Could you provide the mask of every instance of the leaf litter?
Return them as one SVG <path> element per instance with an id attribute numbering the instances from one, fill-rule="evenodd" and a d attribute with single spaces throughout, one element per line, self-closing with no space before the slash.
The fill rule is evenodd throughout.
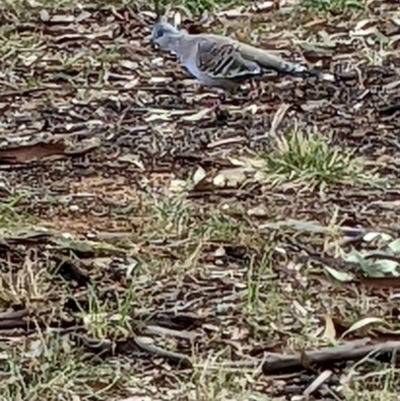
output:
<path id="1" fill-rule="evenodd" d="M 205 16 L 182 18 L 182 25 L 191 24 L 217 33 L 220 28 L 263 46 L 312 63 L 326 64 L 342 78 L 337 83 L 274 76 L 261 84 L 262 92 L 256 102 L 239 95 L 229 98 L 218 113 L 202 108 L 197 102 L 199 89 L 172 57 L 154 51 L 146 40 L 153 15 L 144 5 L 63 5 L 20 10 L 5 7 L 2 31 L 1 114 L 1 168 L 10 188 L 1 203 L 2 211 L 10 204 L 19 227 L 2 218 L 0 249 L 2 256 L 0 329 L 7 346 L 4 356 L 5 400 L 41 397 L 50 400 L 62 397 L 109 399 L 254 399 L 264 393 L 273 398 L 317 395 L 328 399 L 333 392 L 344 397 L 368 391 L 355 380 L 340 384 L 356 368 L 359 375 L 368 375 L 369 364 L 350 365 L 375 351 L 384 356 L 399 347 L 395 300 L 399 228 L 398 199 L 398 103 L 395 46 L 396 7 L 373 1 L 365 12 L 340 14 L 340 20 L 328 13 L 288 12 L 288 1 L 277 11 L 274 1 L 236 7 L 228 6 Z M 363 173 L 372 180 L 349 179 L 347 164 L 339 171 L 329 164 L 312 164 L 312 178 L 308 172 L 314 154 L 322 159 L 319 145 L 294 152 L 287 134 L 295 131 L 304 134 L 317 131 L 327 160 L 338 147 L 350 163 L 357 156 Z M 296 177 L 282 173 L 276 139 L 286 149 L 285 157 L 299 169 Z M 385 261 L 384 278 L 366 275 L 365 263 L 382 266 Z M 266 172 L 261 155 L 275 156 Z M 320 178 L 332 171 L 339 177 L 332 182 Z M 295 375 L 271 376 L 272 372 L 286 374 L 289 366 Z M 386 357 L 388 370 L 399 368 Z M 44 373 L 35 360 L 51 367 Z M 317 364 L 322 361 L 330 363 L 326 371 Z M 236 368 L 234 378 L 223 368 Z M 343 283 L 342 274 L 351 275 L 351 280 Z M 379 186 L 370 173 L 379 173 Z M 28 387 L 24 377 L 35 377 Z M 90 357 L 82 362 L 81 351 Z"/>

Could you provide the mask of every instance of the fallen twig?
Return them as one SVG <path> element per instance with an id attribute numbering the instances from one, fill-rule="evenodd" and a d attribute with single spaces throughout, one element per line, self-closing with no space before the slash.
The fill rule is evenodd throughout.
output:
<path id="1" fill-rule="evenodd" d="M 389 341 L 384 343 L 374 344 L 368 344 L 369 338 L 353 341 L 349 343 L 335 347 L 331 347 L 313 351 L 301 352 L 291 355 L 286 355 L 275 353 L 265 353 L 264 360 L 262 366 L 262 370 L 264 374 L 269 374 L 290 369 L 300 369 L 304 368 L 304 362 L 306 359 L 308 365 L 319 365 L 346 361 L 363 358 L 370 354 L 380 354 L 391 353 L 400 350 L 400 341 Z"/>
<path id="2" fill-rule="evenodd" d="M 156 346 L 153 342 L 151 338 L 138 336 L 134 340 L 135 344 L 142 350 L 148 353 L 161 357 L 165 358 L 172 362 L 177 363 L 184 367 L 191 367 L 192 363 L 186 355 L 166 350 Z"/>
<path id="3" fill-rule="evenodd" d="M 261 370 L 265 375 L 282 374 L 286 371 L 294 371 L 303 370 L 309 368 L 315 369 L 322 365 L 327 365 L 339 362 L 345 362 L 350 360 L 361 359 L 371 354 L 381 354 L 390 353 L 400 350 L 400 341 L 391 341 L 375 344 L 368 344 L 371 340 L 369 337 L 348 342 L 342 345 L 334 347 L 328 347 L 312 351 L 302 351 L 291 355 L 276 353 L 265 353 L 263 359 L 256 358 L 252 358 L 248 360 L 237 361 L 213 365 L 213 369 L 229 368 L 242 369 L 256 369 L 261 366 Z"/>

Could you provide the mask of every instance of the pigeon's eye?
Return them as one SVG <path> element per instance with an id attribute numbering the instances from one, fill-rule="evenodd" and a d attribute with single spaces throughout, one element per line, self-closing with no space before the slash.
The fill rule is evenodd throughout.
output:
<path id="1" fill-rule="evenodd" d="M 157 39 L 163 36 L 164 34 L 164 30 L 161 28 L 157 29 L 156 28 L 153 32 L 153 35 L 152 35 L 154 39 Z"/>
<path id="2" fill-rule="evenodd" d="M 156 37 L 159 38 L 163 36 L 164 34 L 164 33 L 163 29 L 159 29 L 156 33 Z"/>

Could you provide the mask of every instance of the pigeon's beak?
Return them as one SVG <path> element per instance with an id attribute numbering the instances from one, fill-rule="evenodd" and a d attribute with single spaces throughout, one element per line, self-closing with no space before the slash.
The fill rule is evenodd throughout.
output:
<path id="1" fill-rule="evenodd" d="M 152 35 L 150 34 L 144 37 L 145 44 L 146 43 L 152 43 Z"/>
<path id="2" fill-rule="evenodd" d="M 148 44 L 153 47 L 157 47 L 157 45 L 154 40 L 154 38 L 152 34 L 150 34 L 144 37 L 144 43 Z"/>
<path id="3" fill-rule="evenodd" d="M 152 46 L 153 47 L 157 49 L 158 47 L 159 49 L 159 46 L 152 35 L 149 35 L 149 40 Z"/>
<path id="4" fill-rule="evenodd" d="M 153 48 L 157 48 L 157 45 L 152 37 L 150 39 L 150 43 Z"/>

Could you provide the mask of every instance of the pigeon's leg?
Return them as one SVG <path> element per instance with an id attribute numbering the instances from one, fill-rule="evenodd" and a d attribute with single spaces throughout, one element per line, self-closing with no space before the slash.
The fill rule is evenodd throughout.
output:
<path id="1" fill-rule="evenodd" d="M 220 105 L 224 102 L 226 98 L 224 94 L 222 93 L 220 94 L 219 94 L 218 98 L 211 97 L 208 99 L 202 100 L 201 102 L 205 107 L 210 108 L 219 108 Z"/>
<path id="2" fill-rule="evenodd" d="M 196 91 L 197 95 L 198 95 L 196 101 L 195 99 L 195 103 L 200 104 L 205 107 L 210 108 L 217 108 L 224 102 L 226 98 L 224 94 L 219 91 L 218 90 L 218 95 L 216 96 L 211 93 L 207 91 L 207 94 L 204 95 L 204 94 L 206 90 L 203 85 L 198 85 Z M 200 100 L 198 97 L 201 97 Z"/>
<path id="3" fill-rule="evenodd" d="M 251 79 L 250 84 L 251 89 L 248 95 L 251 100 L 255 100 L 259 98 L 260 96 L 261 89 L 260 82 L 257 80 L 252 80 Z"/>

